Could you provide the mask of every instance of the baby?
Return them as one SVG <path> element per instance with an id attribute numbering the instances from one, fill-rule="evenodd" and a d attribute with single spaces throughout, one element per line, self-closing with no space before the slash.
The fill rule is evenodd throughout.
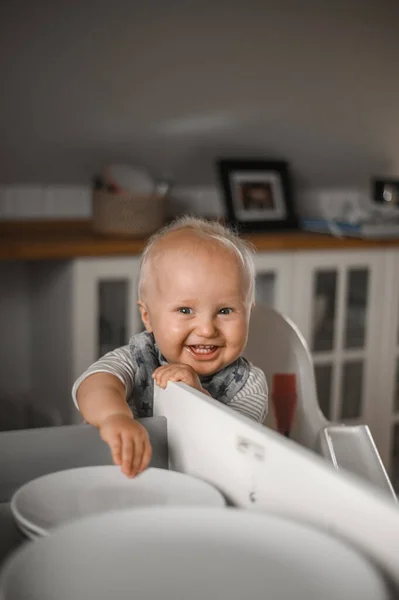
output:
<path id="1" fill-rule="evenodd" d="M 152 415 L 154 381 L 164 389 L 169 381 L 185 383 L 259 423 L 266 417 L 268 392 L 264 373 L 241 356 L 246 346 L 250 315 L 254 302 L 255 272 L 251 248 L 235 234 L 218 223 L 190 217 L 182 217 L 158 232 L 150 240 L 142 256 L 138 295 L 138 304 L 146 331 L 132 337 L 128 346 L 114 350 L 95 363 L 75 382 L 72 393 L 74 400 L 86 422 L 97 427 L 103 440 L 110 446 L 114 463 L 121 466 L 122 472 L 129 477 L 133 477 L 148 467 L 151 457 L 151 447 L 146 429 L 135 419 Z"/>

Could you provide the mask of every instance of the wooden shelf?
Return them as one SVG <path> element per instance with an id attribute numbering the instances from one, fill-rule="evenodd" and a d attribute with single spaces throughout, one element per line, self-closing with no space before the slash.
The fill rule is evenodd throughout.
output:
<path id="1" fill-rule="evenodd" d="M 71 259 L 81 257 L 97 257 L 131 255 L 141 254 L 147 240 L 134 239 L 126 237 L 106 236 L 99 235 L 92 231 L 90 220 L 63 220 L 61 221 L 48 221 L 0 222 L 0 260 L 28 260 Z M 244 236 L 260 251 L 280 252 L 285 251 L 299 251 L 363 249 L 394 247 L 399 247 L 399 240 L 388 240 L 368 241 L 351 238 L 340 239 L 328 235 L 296 231 L 270 233 L 258 233 Z"/>

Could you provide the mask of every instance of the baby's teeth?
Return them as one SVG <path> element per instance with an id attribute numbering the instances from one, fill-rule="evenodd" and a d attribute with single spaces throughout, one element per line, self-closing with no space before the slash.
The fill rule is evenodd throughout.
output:
<path id="1" fill-rule="evenodd" d="M 213 350 L 215 346 L 211 345 L 196 345 L 192 347 L 194 348 L 196 352 L 202 353 L 206 353 Z"/>

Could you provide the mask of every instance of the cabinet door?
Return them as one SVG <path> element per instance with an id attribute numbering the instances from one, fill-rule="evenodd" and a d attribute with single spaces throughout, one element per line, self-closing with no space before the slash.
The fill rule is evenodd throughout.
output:
<path id="1" fill-rule="evenodd" d="M 93 362 L 107 352 L 128 343 L 130 336 L 140 331 L 142 327 L 137 304 L 137 288 L 140 258 L 128 258 L 83 259 L 76 261 L 74 266 L 73 303 L 74 353 L 73 369 L 75 376 L 79 375 Z"/>
<path id="2" fill-rule="evenodd" d="M 376 402 L 376 414 L 375 418 L 379 429 L 379 437 L 381 441 L 381 454 L 392 480 L 393 485 L 397 493 L 399 493 L 399 250 L 390 250 L 386 252 L 387 265 L 385 278 L 386 282 L 385 288 L 382 294 L 383 302 L 381 321 L 381 332 L 383 343 L 379 354 L 378 369 L 378 405 Z"/>
<path id="3" fill-rule="evenodd" d="M 299 327 L 308 343 L 314 359 L 319 405 L 328 419 L 349 424 L 363 423 L 369 425 L 378 446 L 382 443 L 378 438 L 380 431 L 376 421 L 375 404 L 378 400 L 376 385 L 377 366 L 376 359 L 381 341 L 380 323 L 384 280 L 385 252 L 335 252 L 299 253 L 294 257 L 294 294 L 293 319 Z"/>
<path id="4" fill-rule="evenodd" d="M 255 255 L 256 281 L 256 302 L 266 304 L 274 308 L 285 315 L 290 316 L 291 312 L 292 302 L 293 267 L 293 257 L 292 253 L 272 253 L 260 252 Z"/>

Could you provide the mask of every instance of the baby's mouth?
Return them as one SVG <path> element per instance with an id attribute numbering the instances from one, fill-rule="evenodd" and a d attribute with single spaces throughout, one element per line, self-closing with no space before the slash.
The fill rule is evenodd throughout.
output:
<path id="1" fill-rule="evenodd" d="M 204 356 L 212 354 L 218 349 L 218 346 L 212 345 L 190 345 L 186 347 L 194 354 L 197 355 L 202 355 Z"/>

